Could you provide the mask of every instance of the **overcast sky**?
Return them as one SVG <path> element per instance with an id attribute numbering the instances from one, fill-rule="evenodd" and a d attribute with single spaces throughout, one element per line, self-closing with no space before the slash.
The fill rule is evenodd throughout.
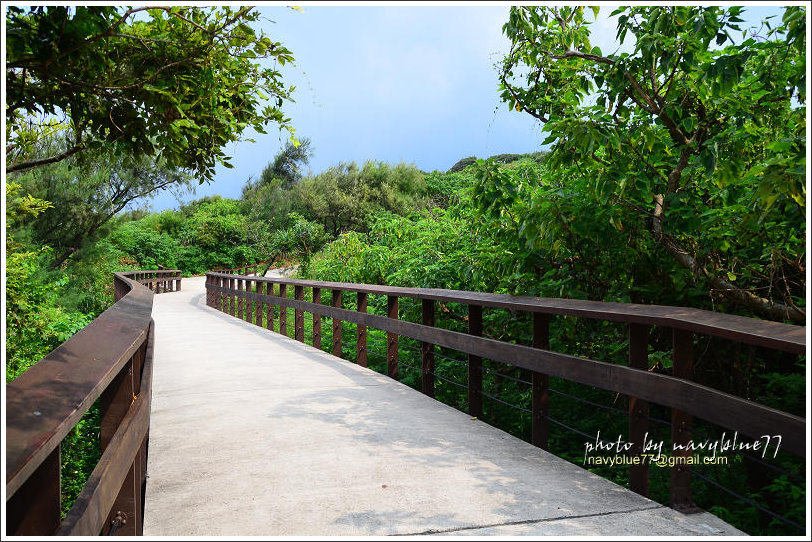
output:
<path id="1" fill-rule="evenodd" d="M 424 171 L 447 170 L 460 158 L 473 155 L 482 158 L 501 153 L 525 153 L 541 150 L 541 128 L 530 115 L 508 110 L 498 97 L 498 81 L 494 63 L 502 58 L 510 46 L 501 31 L 509 10 L 508 5 L 482 6 L 325 6 L 303 5 L 303 11 L 268 5 L 260 7 L 264 32 L 290 49 L 297 62 L 280 68 L 286 83 L 295 85 L 294 102 L 283 107 L 299 138 L 310 137 L 314 153 L 309 166 L 314 174 L 341 162 L 375 160 L 412 163 Z M 270 126 L 267 135 L 250 133 L 256 142 L 241 142 L 227 148 L 235 169 L 218 168 L 214 182 L 199 186 L 195 194 L 184 196 L 183 201 L 215 194 L 236 198 L 249 177 L 256 177 L 287 141 L 287 135 Z M 614 19 L 607 19 L 614 7 L 602 5 L 599 19 L 593 27 L 591 41 L 606 54 L 616 50 Z M 170 194 L 161 194 L 149 203 L 154 210 L 179 207 L 179 201 Z M 751 14 L 756 21 L 767 11 L 751 8 Z"/>

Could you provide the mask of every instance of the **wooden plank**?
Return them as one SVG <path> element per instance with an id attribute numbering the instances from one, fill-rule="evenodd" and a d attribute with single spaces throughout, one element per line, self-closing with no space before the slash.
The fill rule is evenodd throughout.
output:
<path id="1" fill-rule="evenodd" d="M 133 289 L 118 302 L 6 387 L 6 481 L 7 497 L 13 495 L 23 483 L 54 450 L 131 358 L 145 340 L 151 316 L 153 293 L 131 279 L 123 278 Z"/>
<path id="2" fill-rule="evenodd" d="M 332 354 L 337 357 L 342 357 L 342 331 L 341 320 L 334 318 L 332 320 Z M 342 290 L 332 290 L 332 307 L 341 309 L 342 305 Z"/>
<path id="3" fill-rule="evenodd" d="M 802 457 L 806 455 L 805 438 L 806 424 L 803 418 L 761 405 L 691 382 L 665 375 L 643 372 L 627 367 L 495 340 L 385 317 L 284 298 L 274 298 L 277 303 L 318 312 L 324 316 L 348 321 L 409 337 L 483 358 L 511 364 L 521 368 L 571 380 L 583 384 L 641 398 L 664 406 L 679 408 L 692 415 L 759 440 L 764 435 L 783 435 L 781 449 Z"/>
<path id="4" fill-rule="evenodd" d="M 295 309 L 294 314 L 294 331 L 295 341 L 304 342 L 304 311 L 300 309 Z M 294 295 L 296 300 L 304 300 L 304 287 L 300 285 L 296 285 L 294 288 Z"/>
<path id="5" fill-rule="evenodd" d="M 387 373 L 390 378 L 398 379 L 398 334 L 390 331 L 387 334 Z M 391 319 L 398 319 L 398 296 L 387 296 L 387 316 Z"/>
<path id="6" fill-rule="evenodd" d="M 775 349 L 797 354 L 804 354 L 806 342 L 805 326 L 786 324 L 692 308 L 568 299 L 545 298 L 438 289 L 409 288 L 374 285 L 277 278 L 261 278 L 266 281 L 365 293 L 470 304 L 521 311 L 582 317 L 602 320 L 663 326 Z"/>
<path id="7" fill-rule="evenodd" d="M 629 399 L 629 441 L 634 444 L 630 451 L 631 456 L 639 456 L 643 453 L 643 444 L 646 434 L 649 430 L 649 406 L 648 402 L 632 395 Z M 629 324 L 629 367 L 644 371 L 648 371 L 648 350 L 650 326 L 639 324 Z M 630 489 L 635 492 L 644 496 L 649 497 L 649 464 L 640 464 L 638 465 L 630 465 Z"/>
<path id="8" fill-rule="evenodd" d="M 101 422 L 100 437 L 102 454 L 108 447 L 110 442 L 128 413 L 135 397 L 134 372 L 133 361 L 130 361 L 101 396 Z M 140 495 L 137 490 L 133 465 L 130 460 L 128 473 L 113 502 L 111 514 L 120 513 L 133 520 L 121 526 L 119 534 L 135 536 L 135 520 L 139 517 L 136 503 L 140 503 Z M 108 518 L 108 523 L 112 518 Z"/>
<path id="9" fill-rule="evenodd" d="M 482 357 L 478 355 L 478 351 L 474 352 L 468 352 L 468 412 L 472 417 L 482 418 Z M 468 310 L 468 334 L 477 337 L 482 335 L 482 305 L 469 305 Z"/>
<path id="10" fill-rule="evenodd" d="M 274 331 L 274 309 L 275 305 L 272 303 L 267 303 L 267 313 L 266 315 L 267 329 Z M 274 285 L 271 283 L 265 283 L 265 294 L 270 297 L 274 295 L 273 288 L 274 290 Z"/>
<path id="11" fill-rule="evenodd" d="M 256 301 L 254 307 L 255 308 L 254 321 L 255 325 L 262 327 L 263 323 L 262 321 L 263 313 L 263 303 L 259 301 Z M 262 283 L 257 281 L 255 284 L 255 290 L 257 293 L 261 293 Z"/>
<path id="12" fill-rule="evenodd" d="M 62 536 L 73 535 L 94 536 L 101 532 L 109 532 L 111 517 L 115 517 L 116 512 L 122 511 L 112 504 L 121 486 L 126 484 L 141 443 L 145 439 L 149 424 L 149 406 L 146 394 L 142 394 L 135 401 L 132 408 L 122 422 L 121 429 L 112 439 L 108 448 L 103 454 L 84 487 L 56 534 Z M 134 531 L 142 518 L 128 516 L 127 521 Z M 122 534 L 127 531 L 126 526 L 119 527 L 116 534 Z"/>
<path id="13" fill-rule="evenodd" d="M 691 473 L 688 465 L 676 464 L 671 468 L 670 479 L 670 485 L 671 507 L 684 513 L 694 513 L 702 511 L 692 502 L 691 483 Z M 688 331 L 673 329 L 673 377 L 689 380 L 693 380 L 693 334 Z M 677 450 L 677 446 L 686 446 L 691 439 L 692 416 L 679 408 L 673 408 L 671 434 L 674 459 L 689 457 L 691 453 L 689 449 Z"/>
<path id="14" fill-rule="evenodd" d="M 283 300 L 286 302 L 288 301 L 287 294 L 287 288 L 286 284 L 280 284 L 279 288 L 279 292 L 280 318 L 280 329 L 279 333 L 287 337 L 287 304 L 282 302 Z"/>
<path id="15" fill-rule="evenodd" d="M 248 298 L 243 300 L 243 310 L 242 319 L 250 323 L 252 316 L 252 300 Z M 244 282 L 246 292 L 252 292 L 252 281 L 249 279 L 245 279 Z M 245 276 L 248 276 L 247 272 Z"/>
<path id="16" fill-rule="evenodd" d="M 15 536 L 51 536 L 59 526 L 60 518 L 60 497 L 61 493 L 60 478 L 60 447 L 57 446 L 13 495 L 7 500 L 5 509 L 6 527 L 6 533 Z"/>
<path id="17" fill-rule="evenodd" d="M 314 313 L 312 315 L 312 334 L 313 346 L 316 348 L 321 349 L 321 344 L 322 340 L 321 333 L 321 316 Z M 312 290 L 312 299 L 314 304 L 321 304 L 321 289 L 315 286 Z"/>
<path id="18" fill-rule="evenodd" d="M 531 375 L 531 443 L 543 449 L 548 449 L 548 411 L 549 389 L 549 375 L 533 371 Z M 550 349 L 549 336 L 549 315 L 540 313 L 533 313 L 533 347 L 546 350 Z"/>
<path id="19" fill-rule="evenodd" d="M 135 494 L 134 511 L 128 518 L 129 527 L 122 525 L 123 529 L 118 529 L 117 534 L 129 533 L 136 535 L 143 535 L 143 493 L 146 476 L 146 452 L 151 405 L 152 371 L 154 356 L 154 322 L 150 321 L 147 340 L 137 353 L 142 370 L 134 372 L 134 377 L 140 377 L 139 393 L 124 416 L 119 426 L 105 448 L 99 461 L 82 490 L 55 534 L 62 536 L 73 535 L 93 536 L 109 532 L 111 516 L 115 517 L 116 512 L 126 512 L 117 508 L 113 498 L 120 497 L 124 486 Z M 126 483 L 126 476 L 132 472 L 132 484 Z"/>
<path id="20" fill-rule="evenodd" d="M 236 317 L 237 313 L 236 305 L 237 301 L 236 293 L 234 292 L 236 285 L 236 280 L 232 278 L 233 279 L 228 279 L 229 285 L 229 291 L 232 292 L 229 296 L 229 314 Z"/>
<path id="21" fill-rule="evenodd" d="M 356 358 L 358 364 L 367 368 L 367 327 L 361 324 L 357 324 Z M 359 292 L 357 295 L 357 311 L 361 313 L 367 313 L 367 303 L 368 301 L 366 293 Z"/>
<path id="22" fill-rule="evenodd" d="M 244 314 L 243 309 L 245 297 L 240 294 L 244 291 L 244 279 L 237 279 L 237 318 L 244 319 Z"/>
<path id="23" fill-rule="evenodd" d="M 422 392 L 430 397 L 435 398 L 434 379 L 433 373 L 435 368 L 434 345 L 430 343 L 421 341 L 422 378 L 421 383 Z M 425 326 L 433 327 L 435 323 L 435 308 L 433 300 L 422 300 L 422 324 Z"/>

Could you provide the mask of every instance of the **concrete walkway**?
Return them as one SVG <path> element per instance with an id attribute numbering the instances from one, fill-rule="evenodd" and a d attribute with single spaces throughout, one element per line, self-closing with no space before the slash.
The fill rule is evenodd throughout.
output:
<path id="1" fill-rule="evenodd" d="M 412 535 L 419 534 L 478 535 L 677 535 L 743 535 L 711 514 L 685 516 L 631 492 L 379 374 L 206 307 L 203 277 L 182 280 L 182 292 L 157 295 L 155 301 L 156 345 L 144 535 L 186 535 Z"/>

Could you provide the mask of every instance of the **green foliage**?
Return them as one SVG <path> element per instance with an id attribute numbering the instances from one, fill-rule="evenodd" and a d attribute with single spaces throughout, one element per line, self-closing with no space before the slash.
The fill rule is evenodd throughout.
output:
<path id="1" fill-rule="evenodd" d="M 85 414 L 71 431 L 63 440 L 60 447 L 61 477 L 61 512 L 63 519 L 75 501 L 101 457 L 100 429 L 101 411 L 98 401 Z"/>
<path id="2" fill-rule="evenodd" d="M 488 159 L 501 164 L 509 164 L 523 160 L 528 161 L 533 161 L 539 163 L 543 161 L 547 153 L 546 151 L 539 151 L 537 152 L 524 154 L 508 153 L 493 155 Z M 449 169 L 447 173 L 453 173 L 461 171 L 477 162 L 476 156 L 469 156 L 471 157 L 462 158 Z"/>
<path id="3" fill-rule="evenodd" d="M 280 108 L 293 89 L 284 88 L 278 67 L 294 60 L 289 50 L 251 27 L 260 15 L 254 8 L 152 7 L 123 8 L 110 6 L 56 6 L 27 8 L 11 6 L 6 10 L 6 79 L 7 99 L 6 118 L 10 148 L 9 172 L 42 164 L 30 154 L 31 143 L 50 128 L 27 126 L 39 114 L 46 126 L 55 117 L 64 116 L 63 125 L 70 128 L 72 135 L 66 151 L 49 157 L 52 161 L 89 150 L 120 153 L 129 156 L 161 156 L 169 167 L 193 170 L 201 180 L 211 180 L 218 162 L 230 167 L 224 148 L 240 138 L 248 127 L 262 133 L 269 122 L 293 132 Z"/>
<path id="4" fill-rule="evenodd" d="M 6 256 L 6 382 L 11 381 L 91 321 L 93 317 L 77 312 L 67 311 L 57 304 L 58 293 L 66 283 L 65 279 L 57 281 L 43 280 L 41 276 L 41 268 L 48 263 L 51 252 L 44 248 L 39 252 L 15 252 Z"/>
<path id="5" fill-rule="evenodd" d="M 159 214 L 151 214 L 134 221 L 125 221 L 118 225 L 106 240 L 109 245 L 108 251 L 117 251 L 121 252 L 120 262 L 130 260 L 138 269 L 157 269 L 158 265 L 179 269 L 186 275 L 203 273 L 214 268 L 225 267 L 235 267 L 258 261 L 261 252 L 263 238 L 252 239 L 252 226 L 249 217 L 242 213 L 240 201 L 215 196 L 201 199 L 184 206 L 180 211 L 165 211 Z"/>
<path id="6" fill-rule="evenodd" d="M 85 157 L 81 167 L 72 159 L 11 175 L 26 191 L 35 196 L 53 202 L 50 209 L 40 215 L 32 224 L 32 241 L 53 247 L 55 255 L 55 265 L 59 265 L 69 258 L 81 257 L 80 251 L 91 248 L 93 243 L 107 234 L 110 222 L 115 216 L 129 205 L 167 189 L 183 190 L 190 186 L 191 177 L 182 171 L 168 167 L 163 161 L 156 161 L 150 157 L 131 158 L 123 155 L 94 155 Z M 51 138 L 39 146 L 52 147 L 59 145 Z M 40 153 L 48 154 L 48 149 L 40 148 Z"/>
<path id="7" fill-rule="evenodd" d="M 261 185 L 269 184 L 278 181 L 283 189 L 289 189 L 299 181 L 303 177 L 302 168 L 308 164 L 309 160 L 313 153 L 311 146 L 311 142 L 309 138 L 304 138 L 298 142 L 288 142 L 285 147 L 275 156 L 273 161 L 266 166 L 261 175 L 259 181 Z"/>
<path id="8" fill-rule="evenodd" d="M 52 253 L 46 246 L 35 250 L 28 250 L 10 236 L 10 230 L 35 217 L 51 207 L 50 203 L 31 196 L 19 196 L 20 186 L 12 183 L 6 185 L 7 214 L 6 221 L 6 382 L 12 380 L 93 319 L 82 313 L 66 311 L 57 304 L 57 293 L 67 279 L 54 280 L 43 275 L 42 269 Z"/>
<path id="9" fill-rule="evenodd" d="M 342 163 L 315 176 L 305 178 L 296 186 L 294 207 L 305 217 L 323 224 L 326 230 L 333 236 L 350 230 L 363 231 L 368 228 L 367 219 L 373 213 L 380 210 L 387 210 L 403 214 L 422 206 L 425 189 L 423 174 L 415 167 L 401 163 L 394 166 L 381 162 L 366 161 L 361 168 L 355 163 Z"/>
<path id="10" fill-rule="evenodd" d="M 270 234 L 266 245 L 259 248 L 261 254 L 269 256 L 265 258 L 268 267 L 281 260 L 291 259 L 300 261 L 300 272 L 306 273 L 312 256 L 316 252 L 321 249 L 328 239 L 323 227 L 321 224 L 307 220 L 297 213 L 290 213 L 289 218 L 290 226 L 284 229 L 279 229 Z"/>
<path id="11" fill-rule="evenodd" d="M 180 242 L 174 237 L 166 233 L 154 229 L 155 224 L 150 224 L 151 220 L 145 219 L 141 221 L 124 223 L 110 234 L 109 241 L 114 247 L 131 257 L 138 262 L 138 267 L 142 269 L 158 269 L 158 265 L 170 268 L 177 268 L 179 258 L 182 252 Z"/>
<path id="12" fill-rule="evenodd" d="M 449 173 L 453 173 L 461 171 L 467 167 L 473 164 L 476 160 L 476 156 L 470 156 L 461 159 L 452 166 L 448 171 Z"/>
<path id="13" fill-rule="evenodd" d="M 633 243 L 651 246 L 646 237 L 656 241 L 655 250 L 666 253 L 689 273 L 690 281 L 710 294 L 714 301 L 776 319 L 805 320 L 804 230 L 805 226 L 805 122 L 804 55 L 799 51 L 805 8 L 787 7 L 781 25 L 772 30 L 767 39 L 752 37 L 735 42 L 730 33 L 740 31 L 742 7 L 625 7 L 615 10 L 619 40 L 634 36 L 634 52 L 605 55 L 589 43 L 589 22 L 582 7 L 513 7 L 503 30 L 513 44 L 499 71 L 504 102 L 541 120 L 553 146 L 549 164 L 579 185 L 572 191 L 597 200 L 611 227 L 635 231 Z"/>

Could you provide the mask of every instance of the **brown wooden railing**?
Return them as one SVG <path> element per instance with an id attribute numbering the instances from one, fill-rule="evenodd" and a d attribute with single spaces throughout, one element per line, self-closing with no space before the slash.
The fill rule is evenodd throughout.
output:
<path id="1" fill-rule="evenodd" d="M 279 306 L 279 332 L 287 335 L 287 308 L 294 308 L 294 339 L 304 343 L 304 312 L 313 313 L 312 333 L 314 346 L 321 348 L 321 316 L 332 318 L 333 355 L 341 356 L 341 320 L 356 324 L 357 363 L 367 366 L 366 327 L 387 331 L 387 373 L 395 379 L 398 375 L 398 336 L 421 340 L 422 392 L 434 397 L 434 345 L 468 354 L 468 412 L 473 416 L 482 417 L 482 359 L 510 364 L 532 372 L 532 443 L 547 450 L 548 388 L 550 375 L 629 396 L 628 422 L 629 442 L 636 443 L 630 452 L 637 456 L 649 427 L 649 403 L 672 408 L 671 443 L 683 445 L 690 441 L 693 416 L 757 440 L 766 435 L 781 435 L 780 448 L 802 458 L 806 457 L 806 419 L 693 382 L 694 334 L 704 335 L 796 354 L 805 353 L 805 327 L 790 325 L 690 308 L 516 296 L 449 290 L 393 287 L 374 285 L 257 277 L 211 272 L 206 275 L 207 305 L 247 321 L 264 322 L 273 330 L 274 306 Z M 550 351 L 549 330 L 550 318 L 558 314 L 628 324 L 629 364 L 625 366 Z M 482 337 L 482 307 L 493 307 L 532 314 L 532 347 Z M 648 348 L 651 325 L 671 329 L 673 340 L 673 376 L 648 372 Z M 682 463 L 671 467 L 671 506 L 686 512 L 695 511 L 691 494 L 691 470 Z M 435 302 L 467 304 L 468 334 L 435 327 Z M 398 298 L 419 299 L 423 307 L 421 324 L 399 320 Z M 630 489 L 648 496 L 648 465 L 630 465 Z M 387 296 L 387 317 L 367 313 L 368 295 Z M 357 293 L 356 310 L 343 309 L 342 292 Z M 321 304 L 321 293 L 330 289 L 332 305 Z M 310 289 L 313 302 L 305 302 L 305 289 Z M 673 455 L 691 455 L 689 449 Z M 290 286 L 295 291 L 292 299 L 288 297 Z"/>
<path id="2" fill-rule="evenodd" d="M 212 271 L 217 272 L 228 274 L 241 275 L 258 275 L 258 270 L 260 266 L 265 265 L 261 262 L 255 264 L 234 268 L 218 268 Z"/>
<path id="3" fill-rule="evenodd" d="M 176 270 L 117 272 L 114 277 L 116 303 L 88 325 L 8 385 L 6 389 L 6 532 L 10 535 L 74 535 L 93 536 L 101 534 L 142 535 L 151 393 L 154 329 L 151 316 L 154 292 L 180 290 L 180 272 Z M 103 455 L 65 518 L 61 519 L 60 486 L 60 443 L 98 399 L 101 412 L 100 446 Z"/>
<path id="4" fill-rule="evenodd" d="M 159 270 L 142 270 L 124 273 L 122 274 L 143 285 L 156 293 L 162 293 L 181 290 L 181 271 L 177 270 L 170 270 L 159 266 Z M 116 296 L 118 300 L 119 294 L 117 290 Z M 121 285 L 116 281 L 117 286 Z"/>

